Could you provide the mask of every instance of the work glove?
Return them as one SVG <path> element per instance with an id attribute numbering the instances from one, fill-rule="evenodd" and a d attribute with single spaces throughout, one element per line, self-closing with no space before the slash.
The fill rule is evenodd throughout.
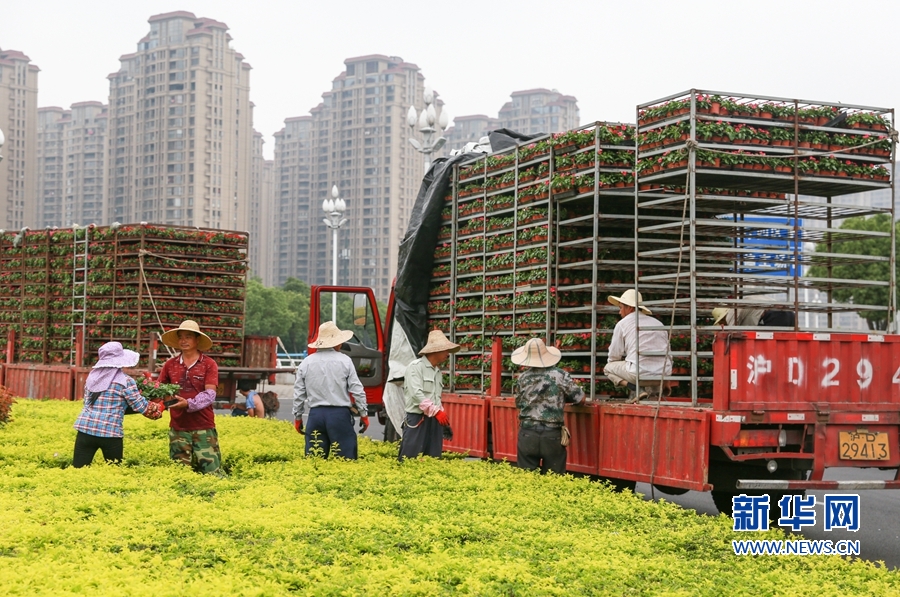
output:
<path id="1" fill-rule="evenodd" d="M 450 422 L 448 417 L 445 411 L 441 410 L 442 411 L 438 411 L 434 417 L 441 426 L 448 427 L 450 426 Z"/>
<path id="2" fill-rule="evenodd" d="M 294 427 L 297 432 L 301 434 L 305 433 L 304 432 L 304 428 L 303 424 L 302 417 L 294 420 Z"/>
<path id="3" fill-rule="evenodd" d="M 154 402 L 148 402 L 148 406 L 143 413 L 143 416 L 149 419 L 153 420 L 157 420 L 162 416 L 162 412 L 158 403 Z"/>
<path id="4" fill-rule="evenodd" d="M 365 433 L 365 432 L 369 427 L 369 420 L 368 416 L 361 416 L 360 419 L 359 432 L 361 433 Z"/>

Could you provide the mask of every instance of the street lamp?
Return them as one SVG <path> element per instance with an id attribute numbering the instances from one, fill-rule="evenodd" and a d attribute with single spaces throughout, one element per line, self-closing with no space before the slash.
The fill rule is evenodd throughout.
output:
<path id="1" fill-rule="evenodd" d="M 5 138 L 2 129 L 0 129 L 0 149 L 2 149 L 2 147 L 5 141 Z M 3 157 L 1 153 L 0 156 L 0 162 L 2 162 Z"/>
<path id="2" fill-rule="evenodd" d="M 338 257 L 338 229 L 348 221 L 343 215 L 346 209 L 346 202 L 341 198 L 339 198 L 339 191 L 337 186 L 333 185 L 331 192 L 331 198 L 324 200 L 322 205 L 325 212 L 328 217 L 323 220 L 327 227 L 331 229 L 333 233 L 333 266 L 332 285 L 337 287 Z M 336 324 L 337 316 L 336 293 L 332 294 L 332 321 Z"/>
<path id="3" fill-rule="evenodd" d="M 417 125 L 424 138 L 422 143 L 411 137 L 408 139 L 414 148 L 425 156 L 425 173 L 429 168 L 432 154 L 440 150 L 446 142 L 446 138 L 441 135 L 449 123 L 449 116 L 446 110 L 442 109 L 438 117 L 434 104 L 434 93 L 427 85 L 424 89 L 423 99 L 426 106 L 421 112 L 417 112 L 414 106 L 410 106 L 407 116 L 407 123 L 412 131 L 415 131 Z M 437 132 L 438 138 L 434 138 Z"/>

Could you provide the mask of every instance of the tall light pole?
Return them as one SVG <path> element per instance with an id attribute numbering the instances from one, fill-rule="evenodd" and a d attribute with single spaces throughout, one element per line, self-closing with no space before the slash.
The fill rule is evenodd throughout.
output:
<path id="1" fill-rule="evenodd" d="M 2 129 L 0 129 L 0 149 L 2 149 L 2 147 L 5 141 L 5 137 L 3 133 Z M 2 162 L 3 158 L 2 154 L 0 154 L 0 162 Z"/>
<path id="2" fill-rule="evenodd" d="M 338 229 L 348 221 L 343 215 L 346 209 L 346 203 L 339 195 L 338 187 L 334 185 L 331 190 L 331 198 L 323 200 L 323 209 L 328 217 L 323 220 L 327 227 L 331 229 L 333 233 L 333 266 L 332 285 L 337 287 L 338 257 Z M 332 321 L 337 324 L 336 318 L 337 312 L 336 293 L 332 293 Z"/>
<path id="3" fill-rule="evenodd" d="M 442 109 L 440 115 L 437 114 L 434 104 L 434 93 L 427 85 L 424 89 L 423 99 L 426 106 L 421 112 L 417 112 L 414 106 L 410 107 L 407 116 L 407 123 L 413 132 L 417 126 L 419 131 L 423 136 L 422 143 L 410 136 L 409 141 L 417 151 L 425 155 L 425 173 L 429 170 L 432 154 L 440 150 L 447 141 L 442 135 L 449 123 L 449 116 L 446 110 Z M 436 132 L 438 136 L 435 138 Z"/>

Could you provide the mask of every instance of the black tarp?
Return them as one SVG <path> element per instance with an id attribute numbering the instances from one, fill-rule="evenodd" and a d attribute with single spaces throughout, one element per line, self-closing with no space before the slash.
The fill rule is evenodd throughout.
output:
<path id="1" fill-rule="evenodd" d="M 433 256 L 441 224 L 441 212 L 447 204 L 444 199 L 450 186 L 454 165 L 482 157 L 484 153 L 466 153 L 447 158 L 435 159 L 422 181 L 410 218 L 407 232 L 400 246 L 398 258 L 398 271 L 394 288 L 394 303 L 393 318 L 402 326 L 415 355 L 424 345 L 429 331 L 427 309 L 433 265 Z M 491 148 L 494 152 L 521 144 L 542 135 L 525 135 L 506 129 L 499 129 L 490 133 Z M 392 322 L 387 322 L 388 335 L 392 327 Z"/>
<path id="2" fill-rule="evenodd" d="M 444 198 L 450 185 L 454 164 L 475 159 L 484 154 L 468 153 L 446 158 L 435 159 L 424 178 L 411 213 L 407 232 L 400 246 L 398 258 L 398 271 L 394 288 L 394 318 L 402 327 L 414 352 L 418 352 L 424 345 L 428 334 L 427 312 L 434 253 L 441 224 L 441 212 L 446 205 Z"/>

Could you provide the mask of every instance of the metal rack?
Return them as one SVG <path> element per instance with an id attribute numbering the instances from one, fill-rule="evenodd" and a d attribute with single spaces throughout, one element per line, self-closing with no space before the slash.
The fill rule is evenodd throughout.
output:
<path id="1" fill-rule="evenodd" d="M 894 222 L 894 172 L 893 109 L 691 89 L 638 106 L 634 210 L 634 255 L 636 286 L 658 290 L 665 296 L 644 301 L 656 310 L 687 317 L 688 325 L 666 327 L 671 330 L 690 331 L 692 347 L 717 330 L 701 324 L 715 306 L 792 310 L 798 331 L 801 313 L 821 312 L 828 313 L 828 332 L 833 331 L 832 314 L 844 311 L 883 311 L 890 322 L 895 314 L 894 232 L 854 231 L 837 228 L 836 220 L 887 213 Z M 890 305 L 865 305 L 832 301 L 831 292 L 836 287 L 888 287 Z M 847 238 L 891 240 L 890 257 L 839 253 L 831 245 Z M 832 276 L 835 265 L 888 263 L 890 280 L 846 280 Z M 890 188 L 892 204 L 884 209 L 843 199 L 847 194 Z M 698 402 L 698 384 L 712 379 L 698 375 L 697 359 L 709 354 L 693 350 L 673 356 L 691 356 L 691 401 Z M 827 303 L 801 302 L 800 289 L 821 290 L 830 296 Z M 803 266 L 823 265 L 828 275 L 816 278 L 803 276 Z M 813 253 L 804 243 L 823 243 L 829 250 Z"/>
<path id="2" fill-rule="evenodd" d="M 602 335 L 611 333 L 613 308 L 606 303 L 606 294 L 621 292 L 632 280 L 605 274 L 630 270 L 633 219 L 633 125 L 598 122 L 563 134 L 547 136 L 457 166 L 447 199 L 446 220 L 436 256 L 429 311 L 432 325 L 442 328 L 465 347 L 449 361 L 450 390 L 481 393 L 490 386 L 489 335 L 502 338 L 504 358 L 503 388 L 510 391 L 514 369 L 507 356 L 530 337 L 538 335 L 552 342 L 576 335 L 586 337 L 587 343 L 563 345 L 563 364 L 593 397 L 604 391 L 601 367 L 608 343 Z"/>

